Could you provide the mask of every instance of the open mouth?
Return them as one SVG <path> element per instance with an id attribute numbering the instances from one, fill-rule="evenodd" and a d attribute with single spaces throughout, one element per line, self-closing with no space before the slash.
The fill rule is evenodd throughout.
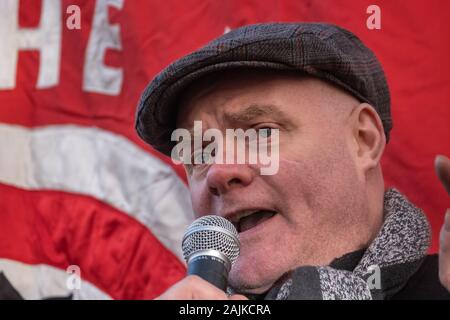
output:
<path id="1" fill-rule="evenodd" d="M 273 217 L 278 212 L 271 210 L 267 210 L 246 210 L 238 213 L 229 218 L 230 222 L 232 222 L 236 229 L 239 233 L 244 232 L 255 227 L 265 221 Z"/>

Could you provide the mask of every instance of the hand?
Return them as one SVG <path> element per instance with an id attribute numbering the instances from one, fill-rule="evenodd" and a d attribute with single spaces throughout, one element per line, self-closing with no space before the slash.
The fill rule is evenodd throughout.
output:
<path id="1" fill-rule="evenodd" d="M 157 298 L 159 300 L 247 300 L 246 296 L 240 295 L 233 295 L 229 296 L 224 292 L 201 278 L 197 276 L 188 276 L 171 287 L 167 291 Z"/>
<path id="2" fill-rule="evenodd" d="M 442 284 L 445 287 L 450 291 L 450 209 L 447 209 L 444 222 L 440 232 L 440 239 L 439 262 L 439 277 Z M 435 166 L 436 172 L 439 178 L 450 196 L 450 160 L 443 156 L 437 156 L 435 162 Z"/>

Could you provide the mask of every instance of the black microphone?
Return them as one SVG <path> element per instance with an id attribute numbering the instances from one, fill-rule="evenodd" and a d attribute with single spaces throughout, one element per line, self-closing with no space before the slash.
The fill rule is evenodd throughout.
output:
<path id="1" fill-rule="evenodd" d="M 187 229 L 183 238 L 182 245 L 183 254 L 188 266 L 188 275 L 196 275 L 200 277 L 224 291 L 226 290 L 228 281 L 228 274 L 232 265 L 239 256 L 240 248 L 238 233 L 231 222 L 219 216 L 209 215 L 195 220 Z"/>

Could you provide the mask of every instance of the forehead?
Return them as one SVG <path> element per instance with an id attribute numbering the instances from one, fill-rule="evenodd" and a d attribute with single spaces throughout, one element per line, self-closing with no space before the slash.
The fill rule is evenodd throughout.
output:
<path id="1" fill-rule="evenodd" d="M 232 70 L 213 74 L 200 79 L 186 89 L 179 99 L 179 107 L 177 117 L 177 126 L 182 127 L 191 124 L 194 120 L 198 120 L 206 116 L 211 116 L 223 120 L 223 118 L 232 119 L 234 114 L 240 118 L 269 115 L 279 115 L 283 114 L 288 117 L 302 112 L 305 117 L 312 107 L 316 115 L 322 112 L 329 112 L 325 108 L 344 101 L 348 103 L 356 100 L 340 89 L 318 79 L 296 72 L 240 69 L 242 70 Z"/>

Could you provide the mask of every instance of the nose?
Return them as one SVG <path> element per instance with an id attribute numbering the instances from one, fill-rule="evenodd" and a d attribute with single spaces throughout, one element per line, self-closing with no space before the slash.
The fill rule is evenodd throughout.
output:
<path id="1" fill-rule="evenodd" d="M 210 193 L 216 196 L 219 196 L 228 192 L 234 188 L 239 188 L 247 186 L 252 183 L 254 178 L 254 174 L 253 169 L 246 165 L 226 164 L 213 164 L 209 169 L 206 178 L 208 187 Z"/>

